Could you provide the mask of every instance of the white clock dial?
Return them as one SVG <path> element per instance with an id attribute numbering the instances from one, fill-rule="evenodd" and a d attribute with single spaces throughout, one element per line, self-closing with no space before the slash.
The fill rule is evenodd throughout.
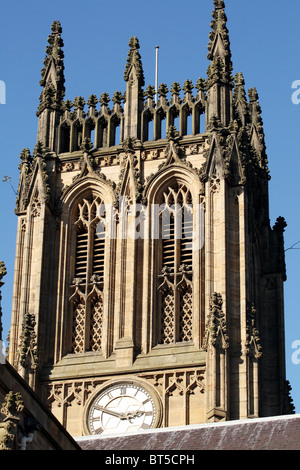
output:
<path id="1" fill-rule="evenodd" d="M 149 392 L 142 387 L 136 384 L 123 382 L 108 388 L 95 399 L 90 408 L 88 416 L 88 422 L 89 428 L 92 434 L 102 434 L 123 433 L 149 429 L 153 427 L 157 416 L 157 410 L 155 402 Z"/>

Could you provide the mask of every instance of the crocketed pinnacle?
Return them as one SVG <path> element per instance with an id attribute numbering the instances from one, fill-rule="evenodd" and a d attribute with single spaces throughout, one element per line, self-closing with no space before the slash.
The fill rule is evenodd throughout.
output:
<path id="1" fill-rule="evenodd" d="M 245 83 L 244 78 L 242 73 L 237 73 L 234 78 L 235 86 L 233 94 L 233 109 L 234 119 L 243 126 L 247 125 L 249 120 L 248 105 L 245 89 Z"/>
<path id="2" fill-rule="evenodd" d="M 39 84 L 44 88 L 40 98 L 40 105 L 37 114 L 38 116 L 45 109 L 60 109 L 65 93 L 65 89 L 64 85 L 65 81 L 64 74 L 64 65 L 63 61 L 64 55 L 62 48 L 64 44 L 61 37 L 62 29 L 59 21 L 54 21 L 51 27 L 52 32 L 48 37 L 48 45 L 46 49 L 46 56 L 44 60 L 44 67 L 41 71 L 42 78 Z"/>
<path id="3" fill-rule="evenodd" d="M 269 174 L 268 166 L 268 162 L 266 153 L 266 149 L 265 136 L 263 126 L 263 121 L 261 113 L 262 113 L 261 108 L 259 102 L 259 98 L 258 93 L 255 87 L 248 90 L 249 102 L 249 111 L 251 124 L 255 129 L 259 140 L 259 144 L 257 150 L 260 156 L 261 165 Z"/>
<path id="4" fill-rule="evenodd" d="M 130 72 L 132 67 L 134 66 L 136 70 L 136 75 L 140 83 L 140 86 L 144 86 L 145 84 L 143 68 L 141 58 L 139 51 L 140 45 L 137 37 L 131 37 L 129 43 L 130 51 L 129 49 L 126 66 L 124 74 L 124 80 L 127 81 L 129 80 Z"/>
<path id="5" fill-rule="evenodd" d="M 212 13 L 213 21 L 212 19 L 211 26 L 212 30 L 209 35 L 208 54 L 208 58 L 211 62 L 211 65 L 208 71 L 208 87 L 212 86 L 215 81 L 219 80 L 223 82 L 232 84 L 232 77 L 231 73 L 232 71 L 231 52 L 230 48 L 229 33 L 227 27 L 227 18 L 224 10 L 225 8 L 225 4 L 223 0 L 214 0 L 215 8 Z"/>
<path id="6" fill-rule="evenodd" d="M 46 49 L 46 56 L 44 60 L 44 67 L 41 72 L 42 78 L 40 85 L 43 86 L 49 64 L 53 59 L 57 75 L 59 80 L 64 82 L 64 75 L 63 77 L 64 66 L 63 62 L 64 54 L 62 48 L 64 46 L 63 41 L 61 37 L 62 29 L 59 21 L 54 21 L 51 27 L 52 33 L 48 37 L 48 42 L 49 44 Z"/>

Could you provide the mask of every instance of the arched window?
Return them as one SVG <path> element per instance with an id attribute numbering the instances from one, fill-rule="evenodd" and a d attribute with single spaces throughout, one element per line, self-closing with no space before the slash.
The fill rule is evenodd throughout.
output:
<path id="1" fill-rule="evenodd" d="M 158 343 L 164 344 L 193 341 L 193 323 L 192 319 L 193 313 L 193 251 L 192 247 L 193 237 L 193 213 L 191 193 L 185 185 L 173 184 L 163 192 L 160 208 L 159 270 L 158 281 L 158 296 L 159 322 Z"/>
<path id="2" fill-rule="evenodd" d="M 103 301 L 104 277 L 104 260 L 106 235 L 105 230 L 105 205 L 99 196 L 95 196 L 91 195 L 85 198 L 77 205 L 75 214 L 74 227 L 76 235 L 76 242 L 74 246 L 74 279 L 71 288 L 73 292 L 70 298 L 72 305 L 72 353 L 82 353 L 88 351 L 101 351 L 102 345 Z"/>
<path id="3" fill-rule="evenodd" d="M 67 122 L 63 122 L 60 127 L 59 134 L 59 153 L 63 153 L 71 151 L 70 150 L 70 137 L 71 133 L 70 126 Z"/>

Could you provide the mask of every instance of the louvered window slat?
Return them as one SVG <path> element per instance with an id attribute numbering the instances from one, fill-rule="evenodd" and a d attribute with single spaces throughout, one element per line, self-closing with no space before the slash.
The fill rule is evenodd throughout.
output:
<path id="1" fill-rule="evenodd" d="M 94 239 L 93 263 L 93 274 L 99 275 L 102 281 L 103 281 L 104 275 L 104 262 L 105 240 L 105 233 L 104 228 L 103 230 L 95 232 Z"/>
<path id="2" fill-rule="evenodd" d="M 88 233 L 84 232 L 85 233 L 77 233 L 76 246 L 76 260 L 75 273 L 75 277 L 79 278 L 86 279 L 87 260 L 88 244 Z"/>

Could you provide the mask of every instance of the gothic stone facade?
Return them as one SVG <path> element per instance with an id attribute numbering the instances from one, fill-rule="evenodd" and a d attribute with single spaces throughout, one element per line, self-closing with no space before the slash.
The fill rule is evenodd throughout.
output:
<path id="1" fill-rule="evenodd" d="M 153 85 L 146 87 L 137 37 L 131 37 L 124 77 L 127 92 L 114 94 L 111 107 L 109 94 L 91 95 L 87 102 L 80 95 L 73 102 L 65 99 L 62 29 L 59 22 L 53 22 L 42 73 L 37 142 L 34 152 L 24 149 L 21 154 L 20 179 L 17 203 L 18 227 L 12 319 L 10 335 L 9 360 L 43 399 L 71 434 L 77 436 L 91 433 L 90 424 L 102 416 L 87 418 L 94 397 L 107 395 L 117 403 L 114 391 L 118 385 L 133 386 L 147 394 L 156 412 L 132 406 L 136 397 L 131 394 L 132 414 L 117 411 L 111 420 L 127 422 L 129 431 L 139 419 L 153 416 L 143 427 L 161 427 L 284 414 L 291 411 L 285 372 L 283 294 L 285 271 L 283 234 L 286 222 L 280 216 L 274 227 L 270 227 L 268 201 L 269 175 L 261 113 L 256 88 L 249 89 L 247 98 L 242 73 L 233 74 L 225 6 L 223 0 L 215 0 L 210 34 L 207 77 L 194 84 L 187 79 L 182 87 L 174 81 L 169 91 L 166 83 L 159 86 L 157 104 Z M 95 432 L 103 432 L 101 425 Z"/>

